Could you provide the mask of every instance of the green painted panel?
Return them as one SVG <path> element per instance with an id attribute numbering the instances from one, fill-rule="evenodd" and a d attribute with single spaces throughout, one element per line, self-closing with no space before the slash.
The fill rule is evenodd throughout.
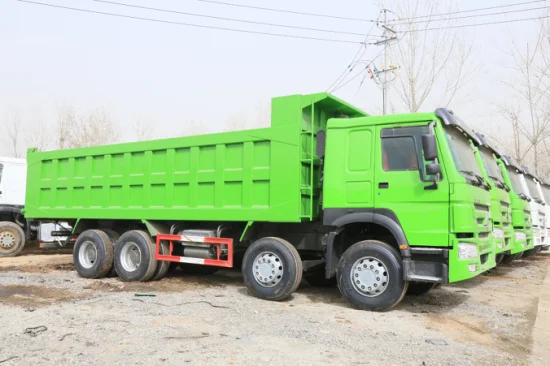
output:
<path id="1" fill-rule="evenodd" d="M 325 93 L 310 95 L 297 95 L 275 98 L 272 102 L 272 126 L 268 128 L 75 149 L 41 152 L 31 148 L 28 153 L 28 172 L 26 204 L 26 216 L 31 219 L 97 218 L 102 219 L 171 220 L 252 221 L 295 222 L 315 219 L 318 214 L 320 167 L 315 153 L 315 134 L 326 127 L 327 119 L 345 114 L 351 117 L 364 116 L 363 112 Z"/>

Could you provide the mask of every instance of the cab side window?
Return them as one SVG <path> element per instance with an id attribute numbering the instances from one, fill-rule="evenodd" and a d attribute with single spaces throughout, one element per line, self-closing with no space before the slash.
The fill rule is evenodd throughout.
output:
<path id="1" fill-rule="evenodd" d="M 383 167 L 385 171 L 395 171 L 418 170 L 418 161 L 416 151 L 414 137 L 390 137 L 382 139 L 383 161 Z"/>
<path id="2" fill-rule="evenodd" d="M 422 135 L 429 133 L 429 129 L 428 124 L 422 126 L 387 128 L 381 130 L 382 160 L 383 169 L 386 171 L 409 171 L 418 170 L 422 181 L 426 182 L 434 180 L 434 177 L 426 175 L 425 166 L 427 162 L 424 160 L 422 148 Z"/>

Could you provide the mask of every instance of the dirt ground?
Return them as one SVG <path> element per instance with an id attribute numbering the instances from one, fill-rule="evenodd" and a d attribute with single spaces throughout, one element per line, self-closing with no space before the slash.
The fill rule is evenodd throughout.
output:
<path id="1" fill-rule="evenodd" d="M 313 288 L 304 283 L 289 301 L 267 302 L 252 297 L 245 288 L 238 271 L 225 271 L 211 276 L 191 277 L 174 270 L 162 281 L 147 283 L 124 283 L 115 278 L 88 280 L 79 278 L 73 268 L 71 250 L 44 251 L 31 247 L 18 258 L 0 258 L 0 365 L 48 364 L 95 365 L 100 363 L 121 364 L 171 364 L 256 365 L 262 363 L 282 365 L 337 364 L 409 365 L 547 365 L 550 357 L 550 277 L 546 277 L 550 253 L 504 265 L 488 274 L 466 282 L 439 288 L 423 296 L 409 296 L 393 310 L 384 314 L 353 310 L 344 302 L 336 288 Z"/>

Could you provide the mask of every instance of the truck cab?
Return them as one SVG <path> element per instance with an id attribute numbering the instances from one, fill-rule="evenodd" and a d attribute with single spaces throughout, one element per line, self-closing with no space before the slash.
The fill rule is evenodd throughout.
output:
<path id="1" fill-rule="evenodd" d="M 523 170 L 509 156 L 503 155 L 497 160 L 505 182 L 510 189 L 509 193 L 511 201 L 512 222 L 513 232 L 512 238 L 514 243 L 512 248 L 509 254 L 505 254 L 503 261 L 508 263 L 515 259 L 519 259 L 525 251 L 531 250 L 534 246 L 534 242 L 532 226 L 530 199 L 521 182 L 521 178 Z"/>
<path id="2" fill-rule="evenodd" d="M 531 217 L 532 221 L 534 241 L 534 247 L 532 250 L 524 252 L 524 256 L 529 256 L 535 254 L 540 251 L 543 245 L 543 242 L 546 236 L 546 212 L 545 203 L 540 190 L 537 178 L 529 172 L 528 168 L 522 166 L 523 173 L 520 177 L 520 181 L 526 194 L 530 200 Z"/>
<path id="3" fill-rule="evenodd" d="M 22 211 L 25 200 L 26 170 L 26 159 L 4 158 L 0 158 L 0 257 L 15 255 L 19 253 L 23 248 L 26 238 L 25 231 L 27 226 Z"/>
<path id="4" fill-rule="evenodd" d="M 512 219 L 511 210 L 511 201 L 509 193 L 510 189 L 506 184 L 503 176 L 497 162 L 497 156 L 500 156 L 487 140 L 484 135 L 476 132 L 476 153 L 477 159 L 483 173 L 484 178 L 491 187 L 491 214 L 493 222 L 493 236 L 496 246 L 496 260 L 498 264 L 503 259 L 505 255 L 509 255 L 514 245 L 511 238 L 513 229 L 511 223 Z"/>
<path id="5" fill-rule="evenodd" d="M 394 227 L 404 259 L 404 274 L 411 287 L 424 282 L 447 283 L 470 279 L 496 266 L 492 235 L 490 186 L 485 183 L 470 140 L 475 138 L 473 131 L 451 112 L 445 109 L 438 109 L 433 113 L 383 116 L 328 120 L 323 198 L 324 224 L 339 226 L 344 222 L 362 219 L 382 223 L 387 222 L 387 227 Z M 329 262 L 328 271 L 333 267 Z"/>
<path id="6" fill-rule="evenodd" d="M 546 240 L 543 244 L 542 250 L 546 251 L 550 249 L 550 186 L 547 182 L 543 182 L 540 186 L 542 190 L 543 196 L 546 204 L 545 209 L 546 207 L 546 223 L 547 233 Z"/>

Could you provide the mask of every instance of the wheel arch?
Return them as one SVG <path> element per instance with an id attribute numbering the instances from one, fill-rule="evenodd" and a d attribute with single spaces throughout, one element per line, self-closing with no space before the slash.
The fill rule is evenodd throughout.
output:
<path id="1" fill-rule="evenodd" d="M 334 275 L 338 261 L 341 255 L 347 248 L 353 244 L 350 240 L 373 239 L 382 240 L 396 249 L 404 259 L 411 256 L 409 245 L 405 234 L 394 212 L 386 209 L 382 210 L 371 209 L 363 211 L 346 213 L 342 215 L 335 215 L 331 212 L 325 217 L 324 222 L 333 228 L 328 235 L 326 255 L 326 277 L 329 278 Z M 363 230 L 365 235 L 353 233 L 358 230 Z"/>

